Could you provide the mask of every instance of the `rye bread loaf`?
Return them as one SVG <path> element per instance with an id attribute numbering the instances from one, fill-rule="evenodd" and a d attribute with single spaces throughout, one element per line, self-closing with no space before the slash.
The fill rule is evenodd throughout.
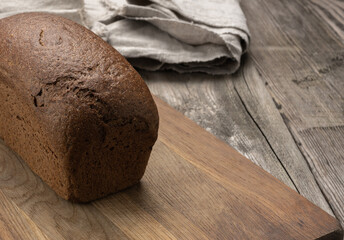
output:
<path id="1" fill-rule="evenodd" d="M 71 21 L 54 15 L 39 13 L 25 13 L 5 18 L 0 21 L 0 138 L 24 159 L 31 169 L 39 176 L 59 195 L 65 199 L 80 202 L 87 202 L 115 192 L 137 183 L 143 175 L 153 146 L 157 138 L 158 124 L 158 111 L 148 88 L 140 76 L 126 60 L 113 48 L 86 28 Z"/>

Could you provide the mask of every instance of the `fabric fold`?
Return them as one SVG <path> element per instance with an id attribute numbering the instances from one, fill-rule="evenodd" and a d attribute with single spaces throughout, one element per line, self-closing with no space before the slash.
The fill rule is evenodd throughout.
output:
<path id="1" fill-rule="evenodd" d="M 229 74 L 235 72 L 240 65 L 240 58 L 249 45 L 249 33 L 244 15 L 237 0 L 200 0 L 196 3 L 189 0 L 148 0 L 144 1 L 110 0 L 85 0 L 84 13 L 87 25 L 93 31 L 111 44 L 135 66 L 147 70 L 171 69 L 180 72 L 204 72 L 212 74 Z"/>
<path id="2" fill-rule="evenodd" d="M 112 45 L 136 67 L 152 71 L 168 69 L 183 73 L 188 72 L 203 72 L 211 74 L 231 74 L 239 68 L 241 56 L 246 51 L 249 44 L 249 33 L 244 15 L 237 0 L 200 0 L 196 1 L 186 0 L 77 0 L 73 1 L 65 0 L 47 1 L 25 0 L 4 0 L 0 5 L 0 18 L 23 12 L 44 12 L 56 14 L 68 18 L 86 26 Z"/>

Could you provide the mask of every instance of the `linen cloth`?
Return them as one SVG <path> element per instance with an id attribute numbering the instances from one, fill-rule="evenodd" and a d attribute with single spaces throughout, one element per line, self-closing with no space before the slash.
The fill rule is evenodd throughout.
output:
<path id="1" fill-rule="evenodd" d="M 83 17 L 83 8 L 84 4 L 83 0 L 0 0 L 0 18 L 8 17 L 9 16 L 24 12 L 44 12 L 49 13 L 56 14 L 61 16 L 72 20 L 80 24 L 84 24 Z"/>
<path id="2" fill-rule="evenodd" d="M 234 72 L 239 68 L 241 55 L 246 51 L 249 44 L 249 33 L 244 15 L 237 0 L 200 0 L 196 1 L 188 0 L 73 0 L 0 0 L 0 18 L 23 12 L 34 11 L 54 13 L 66 17 L 86 26 L 112 45 L 136 67 L 148 70 L 170 69 L 179 72 L 203 72 L 211 74 L 229 74 Z"/>

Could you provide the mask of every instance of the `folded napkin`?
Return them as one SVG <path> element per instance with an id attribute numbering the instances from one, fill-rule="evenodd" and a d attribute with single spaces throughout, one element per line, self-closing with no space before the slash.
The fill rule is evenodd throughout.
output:
<path id="1" fill-rule="evenodd" d="M 80 24 L 84 24 L 83 19 L 83 12 L 82 10 L 84 5 L 83 0 L 72 0 L 74 1 L 66 0 L 0 0 L 0 18 L 6 17 L 20 13 L 27 12 L 43 12 L 47 13 L 56 14 L 72 20 Z"/>
<path id="2" fill-rule="evenodd" d="M 180 72 L 204 72 L 212 74 L 229 74 L 234 72 L 239 68 L 241 55 L 245 52 L 249 43 L 249 33 L 244 15 L 237 0 L 200 0 L 196 1 L 188 0 L 84 0 L 84 19 L 89 28 L 113 46 L 135 66 L 147 70 L 171 69 Z"/>
<path id="3" fill-rule="evenodd" d="M 239 68 L 241 55 L 245 52 L 249 42 L 249 34 L 244 15 L 237 0 L 200 0 L 196 1 L 188 0 L 72 0 L 1 0 L 0 7 L 0 18 L 23 12 L 45 12 L 57 14 L 68 18 L 85 25 L 113 46 L 135 66 L 147 70 L 170 69 L 180 72 L 204 72 L 212 74 L 229 74 L 234 72 Z"/>

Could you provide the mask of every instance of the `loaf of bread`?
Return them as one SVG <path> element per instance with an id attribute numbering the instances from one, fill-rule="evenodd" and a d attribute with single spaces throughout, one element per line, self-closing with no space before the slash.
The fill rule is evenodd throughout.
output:
<path id="1" fill-rule="evenodd" d="M 144 81 L 128 62 L 113 48 L 89 30 L 69 20 L 54 15 L 39 13 L 25 13 L 5 18 L 0 20 L 0 136 L 6 144 L 21 156 L 33 171 L 59 195 L 65 199 L 78 202 L 87 202 L 121 190 L 139 182 L 143 175 L 153 146 L 157 138 L 158 124 L 158 112 L 153 99 Z"/>

